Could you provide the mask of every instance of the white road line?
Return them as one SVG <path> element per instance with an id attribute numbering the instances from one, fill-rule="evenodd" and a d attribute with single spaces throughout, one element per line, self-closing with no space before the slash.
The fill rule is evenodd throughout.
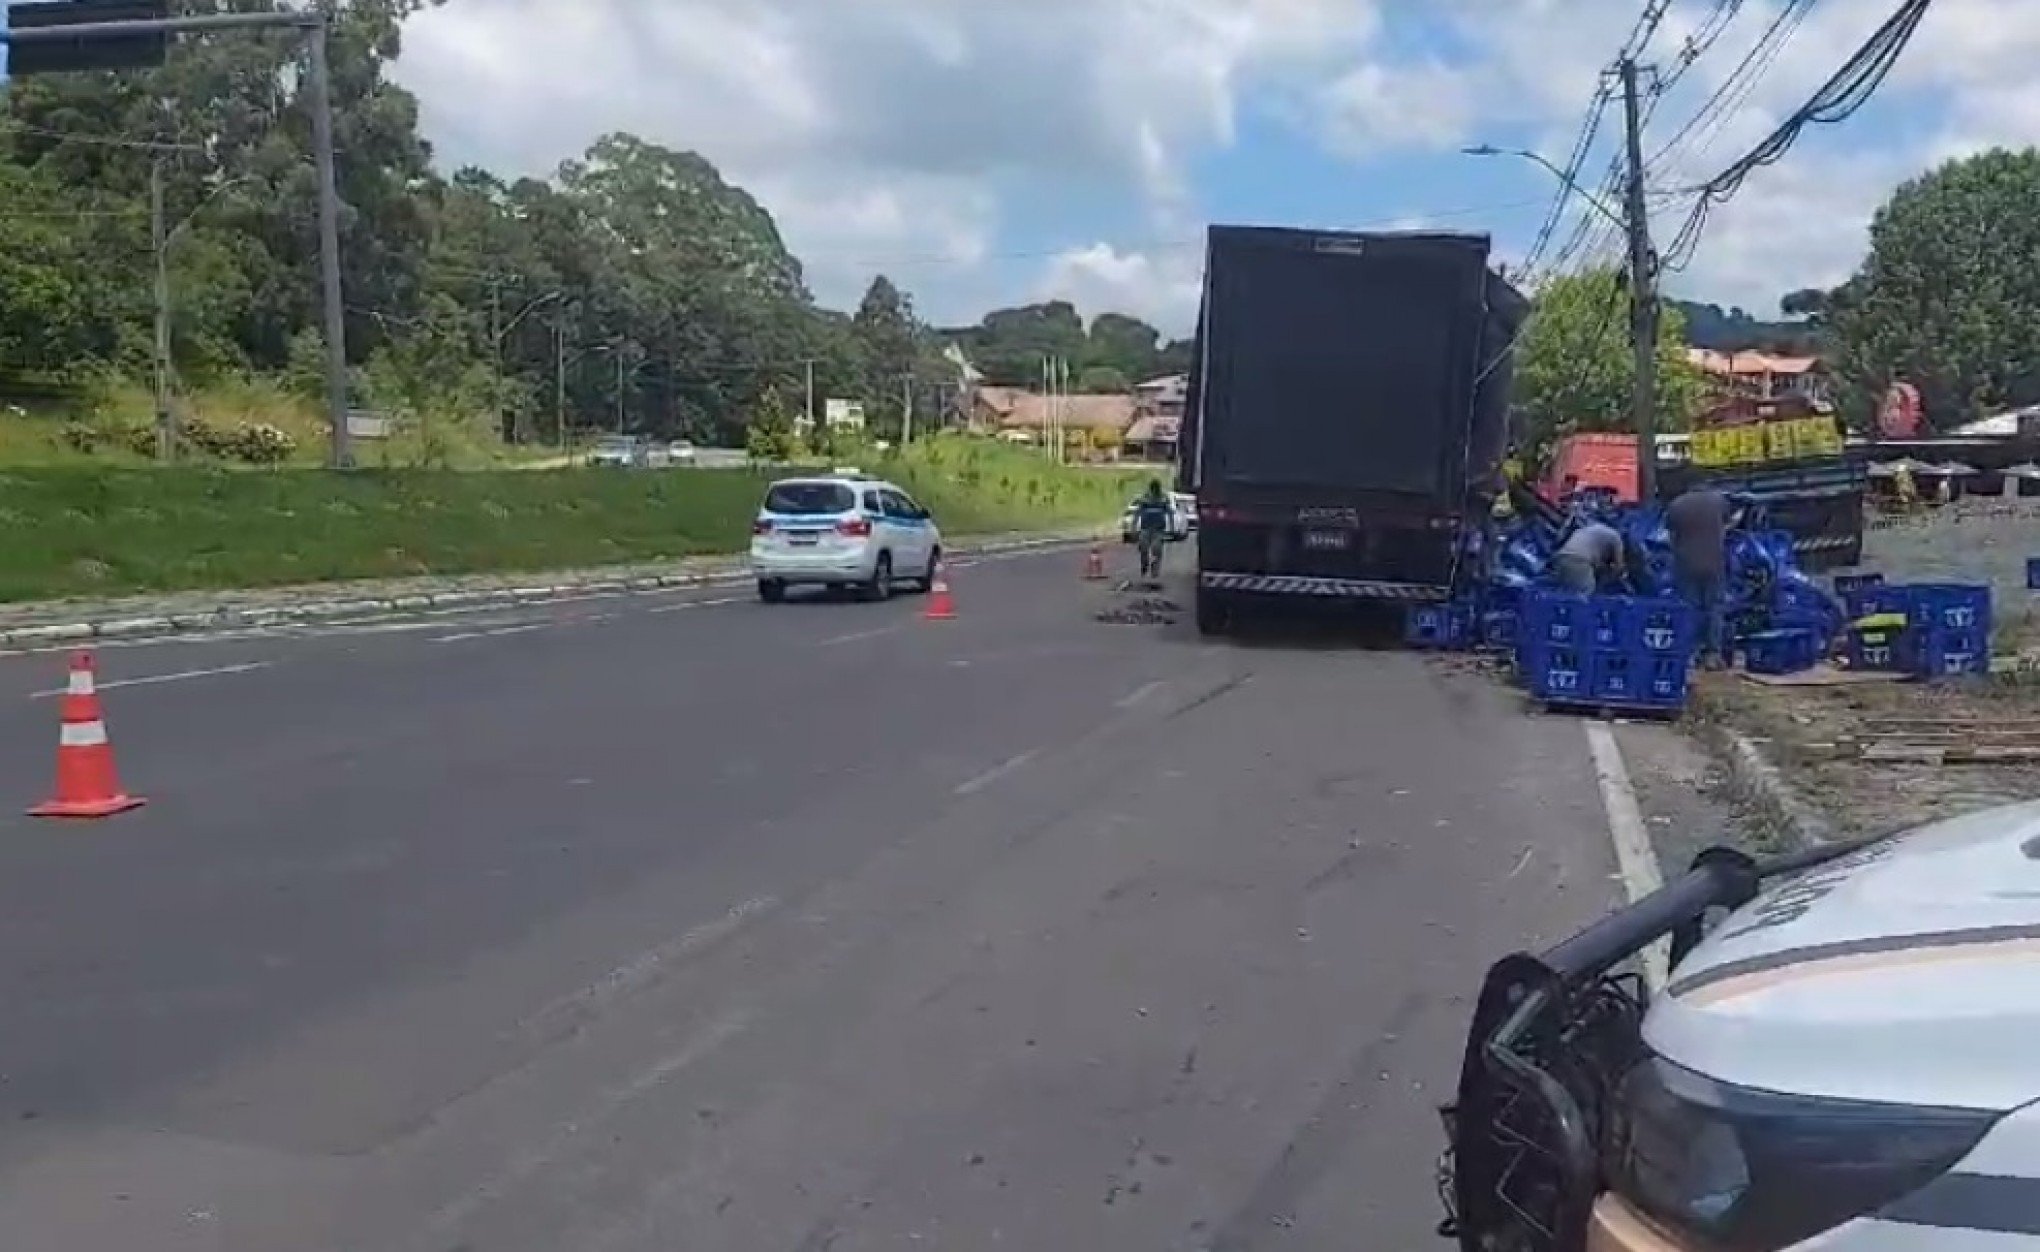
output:
<path id="1" fill-rule="evenodd" d="M 1612 728 L 1604 723 L 1590 722 L 1585 728 L 1614 847 L 1618 869 L 1627 896 L 1632 903 L 1663 887 L 1662 871 L 1651 844 L 1637 798 Z M 1653 990 L 1663 987 L 1667 972 L 1667 954 L 1664 942 L 1653 944 L 1644 954 L 1644 974 Z"/>
<path id="2" fill-rule="evenodd" d="M 1156 680 L 1140 687 L 1115 702 L 1115 706 L 1121 709 L 1131 709 L 1157 692 L 1167 685 L 1167 680 Z"/>
<path id="3" fill-rule="evenodd" d="M 972 795 L 1024 767 L 1040 754 L 1041 749 L 1033 749 L 1017 755 L 957 786 L 953 792 L 959 796 Z"/>
<path id="4" fill-rule="evenodd" d="M 256 662 L 228 666 L 101 682 L 96 683 L 96 689 L 102 691 L 128 687 L 154 685 L 211 677 L 238 674 L 269 668 L 272 662 Z M 30 699 L 42 700 L 65 695 L 64 688 L 35 692 Z"/>
<path id="5" fill-rule="evenodd" d="M 825 647 L 837 646 L 875 638 L 895 633 L 904 627 L 901 622 L 889 626 L 837 636 L 821 641 L 818 646 Z"/>
<path id="6" fill-rule="evenodd" d="M 546 629 L 553 623 L 531 623 L 485 630 L 459 633 L 432 638 L 429 642 L 439 644 L 508 636 Z"/>
<path id="7" fill-rule="evenodd" d="M 730 597 L 726 598 L 698 601 L 654 607 L 646 610 L 646 614 L 662 614 L 694 609 L 721 606 L 745 602 L 748 597 Z"/>

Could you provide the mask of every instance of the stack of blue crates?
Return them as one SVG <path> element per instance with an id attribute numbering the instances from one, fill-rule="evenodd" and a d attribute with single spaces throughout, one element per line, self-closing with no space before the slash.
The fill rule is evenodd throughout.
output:
<path id="1" fill-rule="evenodd" d="M 1698 612 L 1676 597 L 1593 596 L 1537 588 L 1526 596 L 1519 621 L 1516 661 L 1519 676 L 1534 698 L 1551 703 L 1667 711 L 1684 706 L 1689 674 L 1700 636 Z"/>
<path id="2" fill-rule="evenodd" d="M 1462 599 L 1439 603 L 1418 605 L 1409 609 L 1405 621 L 1405 643 L 1414 648 L 1441 650 L 1457 650 L 1473 646 L 1476 623 L 1475 605 L 1470 601 Z"/>
<path id="3" fill-rule="evenodd" d="M 1992 618 L 1992 597 L 1989 585 L 1917 584 L 1904 587 L 1908 602 L 1907 615 L 1915 673 L 1930 678 L 1989 673 Z"/>
<path id="4" fill-rule="evenodd" d="M 1879 582 L 1855 585 L 1843 591 L 1851 621 L 1873 616 L 1902 616 L 1906 627 L 1897 631 L 1850 631 L 1847 658 L 1851 668 L 1902 672 L 1929 678 L 1984 674 L 1989 672 L 1993 593 L 1988 585 L 1944 584 L 1891 585 Z"/>

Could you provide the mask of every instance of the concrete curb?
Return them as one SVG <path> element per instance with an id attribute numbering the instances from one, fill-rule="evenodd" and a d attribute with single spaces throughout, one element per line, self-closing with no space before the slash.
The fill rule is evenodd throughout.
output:
<path id="1" fill-rule="evenodd" d="M 316 622 L 372 614 L 418 612 L 442 608 L 541 603 L 575 595 L 638 594 L 674 589 L 734 586 L 750 581 L 746 568 L 734 560 L 726 567 L 671 574 L 609 575 L 505 587 L 464 588 L 383 598 L 309 596 L 295 603 L 239 606 L 230 603 L 199 611 L 156 616 L 85 617 L 75 621 L 29 625 L 0 631 L 0 647 L 72 642 Z M 963 557 L 1049 549 L 1094 541 L 1097 532 L 1088 530 L 959 544 L 952 554 Z"/>
<path id="2" fill-rule="evenodd" d="M 1700 739 L 1724 768 L 1731 798 L 1751 810 L 1766 827 L 1782 835 L 1793 851 L 1837 842 L 1833 824 L 1819 808 L 1806 800 L 1767 756 L 1757 742 L 1730 724 L 1725 711 L 1718 702 L 1703 699 L 1698 710 L 1703 715 L 1692 722 Z"/>

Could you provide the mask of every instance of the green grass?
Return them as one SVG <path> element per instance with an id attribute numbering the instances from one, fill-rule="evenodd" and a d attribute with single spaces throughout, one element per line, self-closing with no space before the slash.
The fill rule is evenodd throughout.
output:
<path id="1" fill-rule="evenodd" d="M 655 471 L 544 470 L 483 472 L 363 470 L 345 475 L 301 468 L 260 472 L 193 468 L 108 468 L 55 465 L 0 469 L 0 601 L 207 588 L 248 587 L 341 579 L 562 568 L 740 551 L 769 473 L 749 470 Z M 972 439 L 930 439 L 905 456 L 854 460 L 864 470 L 894 478 L 925 501 L 949 535 L 1109 524 L 1135 488 L 1134 475 L 1105 470 L 1061 469 L 1031 454 Z"/>

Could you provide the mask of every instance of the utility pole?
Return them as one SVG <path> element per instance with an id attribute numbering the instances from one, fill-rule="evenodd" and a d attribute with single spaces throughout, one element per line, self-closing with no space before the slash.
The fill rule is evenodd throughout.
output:
<path id="1" fill-rule="evenodd" d="M 503 437 L 501 395 L 503 378 L 502 361 L 501 298 L 501 275 L 491 274 L 488 278 L 490 298 L 489 309 L 489 327 L 492 372 L 491 409 L 499 437 Z"/>
<path id="2" fill-rule="evenodd" d="M 903 419 L 901 443 L 905 446 L 911 443 L 913 426 L 913 378 L 911 374 L 902 377 L 902 411 Z"/>
<path id="3" fill-rule="evenodd" d="M 314 144 L 319 186 L 319 233 L 327 359 L 326 386 L 331 435 L 331 463 L 335 469 L 353 468 L 352 433 L 348 425 L 347 356 L 339 242 L 337 181 L 335 166 L 327 23 L 322 19 L 309 29 L 309 88 L 312 98 Z"/>
<path id="4" fill-rule="evenodd" d="M 815 422 L 815 380 L 814 367 L 816 362 L 814 358 L 808 358 L 803 361 L 805 378 L 804 401 L 804 413 L 807 430 L 813 431 Z"/>
<path id="5" fill-rule="evenodd" d="M 1657 494 L 1656 356 L 1658 320 L 1655 263 L 1650 236 L 1642 151 L 1642 128 L 1638 83 L 1638 65 L 1627 57 L 1619 64 L 1624 93 L 1627 144 L 1626 215 L 1630 262 L 1630 294 L 1632 306 L 1632 339 L 1635 356 L 1633 424 L 1636 433 L 1639 499 L 1649 503 Z"/>
<path id="6" fill-rule="evenodd" d="M 563 453 L 568 450 L 568 433 L 566 413 L 566 364 L 565 311 L 561 310 L 554 320 L 556 383 L 555 393 L 556 413 L 556 429 L 560 447 Z"/>
<path id="7" fill-rule="evenodd" d="M 150 198 L 151 226 L 154 266 L 154 389 L 158 458 L 166 464 L 175 458 L 178 442 L 170 396 L 171 316 L 167 254 L 168 236 L 165 207 L 166 194 L 163 157 L 159 156 L 151 163 Z"/>

